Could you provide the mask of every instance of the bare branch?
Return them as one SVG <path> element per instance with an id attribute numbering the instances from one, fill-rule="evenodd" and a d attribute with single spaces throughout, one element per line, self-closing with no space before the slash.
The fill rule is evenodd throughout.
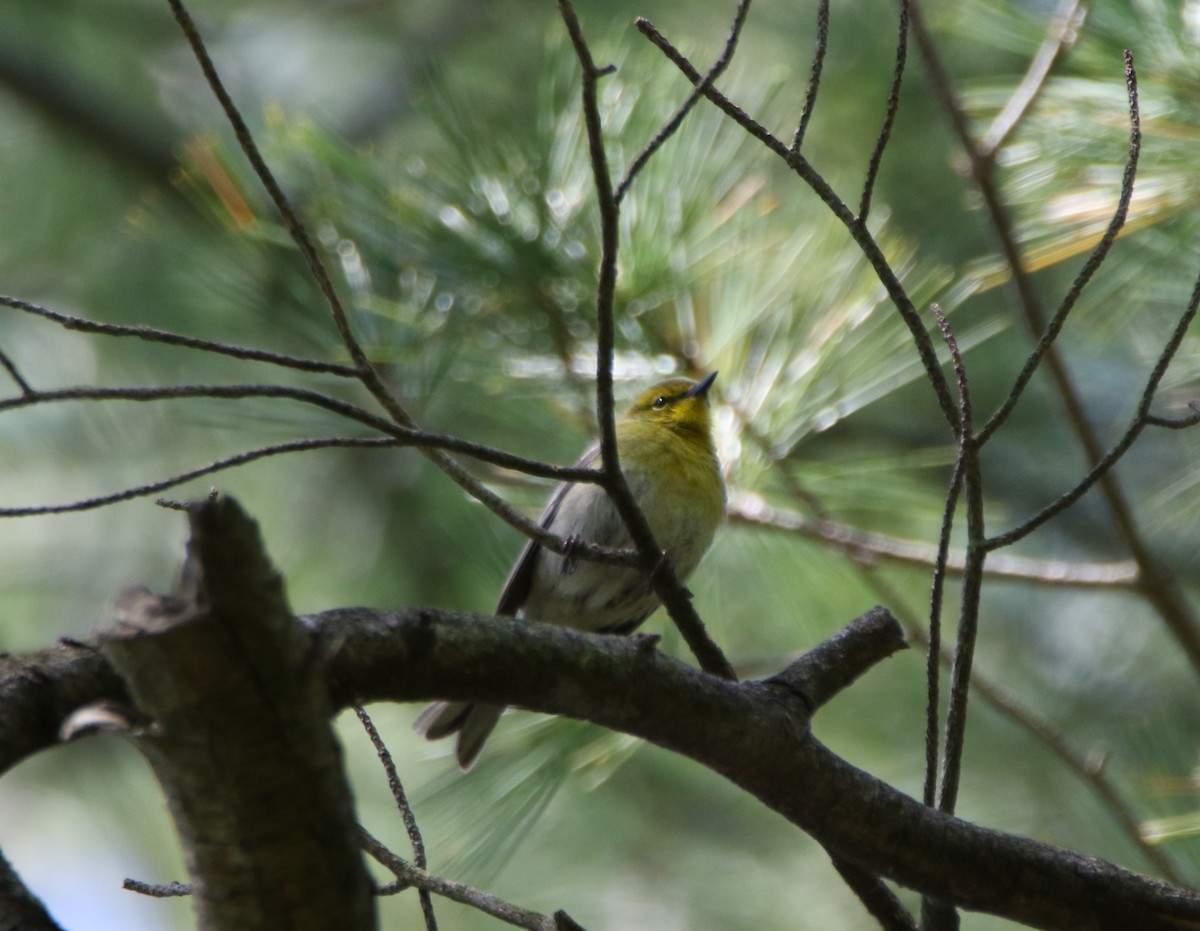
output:
<path id="1" fill-rule="evenodd" d="M 868 565 L 881 561 L 926 568 L 936 568 L 938 555 L 937 547 L 920 542 L 879 534 L 827 519 L 811 519 L 796 511 L 769 505 L 758 494 L 736 493 L 731 496 L 728 512 L 731 521 L 797 535 L 833 546 L 859 563 Z M 1071 562 L 1063 560 L 1040 560 L 997 553 L 989 556 L 985 571 L 989 578 L 1058 587 L 1135 589 L 1138 583 L 1137 565 L 1132 562 Z M 964 555 L 961 551 L 947 553 L 946 572 L 960 575 L 964 568 Z"/>
<path id="2" fill-rule="evenodd" d="M 853 621 L 841 631 L 791 662 L 784 670 L 766 680 L 767 684 L 782 686 L 802 697 L 810 712 L 822 707 L 878 663 L 907 647 L 899 626 L 887 609 L 877 606 Z"/>
<path id="3" fill-rule="evenodd" d="M 827 48 L 829 28 L 829 0 L 820 0 L 818 7 L 815 48 L 801 116 L 791 146 L 791 151 L 799 155 L 806 132 L 814 110 Z"/>
<path id="4" fill-rule="evenodd" d="M 1148 414 L 1145 418 L 1147 424 L 1168 429 L 1185 429 L 1200 424 L 1200 406 L 1195 402 L 1189 402 L 1188 406 L 1192 413 L 1183 417 L 1175 418 Z"/>
<path id="5" fill-rule="evenodd" d="M 159 597 L 143 589 L 129 591 L 116 601 L 115 624 L 105 633 L 100 651 L 127 685 L 132 703 L 156 725 L 130 737 L 145 754 L 168 799 L 193 886 L 194 908 L 202 926 L 250 931 L 302 926 L 374 929 L 372 885 L 357 843 L 352 801 L 339 745 L 331 727 L 332 710 L 322 664 L 315 661 L 311 637 L 296 624 L 287 603 L 283 580 L 265 552 L 256 524 L 230 499 L 217 496 L 190 511 L 188 581 L 175 595 Z"/>
<path id="6" fill-rule="evenodd" d="M 636 22 L 637 27 L 684 75 L 695 86 L 701 88 L 703 95 L 729 116 L 745 130 L 782 158 L 787 159 L 791 150 L 765 128 L 711 85 L 704 86 L 703 77 L 690 61 L 648 20 L 640 17 Z"/>
<path id="7" fill-rule="evenodd" d="M 870 159 L 857 217 L 857 222 L 864 227 L 867 222 L 872 197 L 883 155 L 889 140 L 899 106 L 901 88 L 906 60 L 909 22 L 909 0 L 900 0 L 899 32 L 893 78 L 886 105 L 885 119 Z"/>
<path id="8" fill-rule="evenodd" d="M 676 112 L 632 162 L 614 191 L 614 201 L 619 205 L 633 181 L 650 159 L 677 130 L 703 94 L 702 87 L 711 85 L 726 69 L 731 61 L 750 5 L 750 0 L 739 0 L 734 19 L 721 54 L 704 77 L 701 87 L 695 87 Z"/>
<path id="9" fill-rule="evenodd" d="M 7 372 L 19 389 L 24 395 L 32 394 L 34 389 L 31 386 L 23 377 L 8 355 L 0 350 L 0 366 Z"/>
<path id="10" fill-rule="evenodd" d="M 597 90 L 599 80 L 607 71 L 596 66 L 571 1 L 559 0 L 558 6 L 582 71 L 581 84 L 582 107 L 589 147 L 589 154 L 601 223 L 601 252 L 599 264 L 596 300 L 597 352 L 596 407 L 603 466 L 610 477 L 617 476 L 615 484 L 622 486 L 615 432 L 612 367 L 614 348 L 614 307 L 619 241 L 619 205 L 614 194 L 603 137 Z"/>
<path id="11" fill-rule="evenodd" d="M 1174 358 L 1187 333 L 1200 305 L 1200 275 L 1194 284 L 1187 308 L 1179 320 L 1158 358 L 1149 376 L 1139 402 L 1138 416 L 1149 424 L 1150 409 L 1162 379 Z M 1188 405 L 1196 414 L 1200 414 L 1195 401 Z M 1179 426 L 1185 425 L 1180 421 Z"/>
<path id="12" fill-rule="evenodd" d="M 0 295 L 0 304 L 38 316 L 56 323 L 68 330 L 118 337 L 130 337 L 161 344 L 175 346 L 252 361 L 260 361 L 290 369 L 346 377 L 358 377 L 353 367 L 337 363 L 312 360 L 264 350 L 237 346 L 188 336 L 146 326 L 132 326 L 98 322 L 58 312 L 18 298 Z"/>
<path id="13" fill-rule="evenodd" d="M 604 485 L 640 554 L 640 564 L 663 605 L 705 671 L 730 679 L 736 678 L 731 664 L 709 635 L 686 590 L 678 578 L 669 557 L 657 542 L 620 469 L 613 400 L 612 365 L 614 346 L 614 304 L 619 238 L 619 207 L 613 191 L 603 139 L 597 96 L 597 82 L 608 70 L 596 67 L 570 0 L 559 0 L 559 8 L 582 69 L 582 102 L 594 182 L 601 219 L 601 249 L 596 300 L 597 338 L 597 368 L 596 405 Z"/>
<path id="14" fill-rule="evenodd" d="M 0 519 L 89 510 L 130 499 L 152 495 L 195 479 L 272 455 L 332 447 L 415 447 L 429 455 L 448 449 L 515 471 L 562 481 L 601 483 L 606 480 L 602 472 L 588 468 L 556 466 L 508 453 L 448 435 L 429 434 L 395 424 L 341 400 L 306 389 L 277 385 L 201 385 L 152 388 L 77 388 L 46 392 L 0 401 L 0 411 L 39 404 L 69 401 L 126 401 L 141 402 L 195 398 L 241 399 L 255 397 L 292 399 L 320 407 L 378 429 L 391 438 L 326 438 L 286 442 L 223 458 L 183 473 L 109 494 L 57 505 L 0 508 Z M 646 567 L 646 559 L 641 553 L 584 542 L 566 541 L 517 511 L 501 497 L 464 472 L 455 481 L 503 521 L 554 553 L 565 553 L 570 545 L 574 557 L 613 565 Z M 461 467 L 444 457 L 460 473 Z"/>
<path id="15" fill-rule="evenodd" d="M 1130 803 L 1124 798 L 1103 767 L 1097 766 L 1092 758 L 1075 750 L 1065 735 L 1044 718 L 1023 704 L 994 679 L 980 672 L 977 666 L 972 671 L 971 686 L 976 695 L 1049 750 L 1067 769 L 1090 790 L 1130 841 L 1141 850 L 1148 863 L 1173 882 L 1185 884 L 1179 871 L 1160 849 L 1146 842 L 1139 832 L 1139 822 Z M 907 639 L 928 648 L 931 642 L 928 634 L 915 619 L 916 613 L 905 606 L 905 599 L 883 576 L 872 562 L 859 560 L 856 565 L 871 588 L 880 599 L 893 606 Z M 944 649 L 938 653 L 940 662 L 948 668 L 952 662 L 953 656 Z M 995 560 L 994 556 L 988 559 L 989 568 Z"/>
<path id="16" fill-rule="evenodd" d="M 327 448 L 370 448 L 411 446 L 416 443 L 400 438 L 377 438 L 336 437 L 285 442 L 222 458 L 206 465 L 163 479 L 126 489 L 110 494 L 57 505 L 0 508 L 0 519 L 85 511 L 140 497 L 146 497 L 201 477 L 271 456 Z M 488 491 L 493 503 L 483 502 L 498 516 L 512 527 L 549 550 L 561 554 L 569 548 L 574 557 L 621 566 L 637 566 L 642 564 L 640 555 L 634 551 L 563 539 L 511 508 L 502 498 Z M 580 481 L 598 481 L 597 473 L 587 469 Z"/>
<path id="17" fill-rule="evenodd" d="M 910 331 L 927 376 L 944 417 L 952 427 L 957 421 L 957 416 L 947 383 L 939 365 L 933 343 L 907 293 L 875 240 L 823 177 L 800 153 L 786 145 L 711 85 L 703 89 L 704 96 L 746 131 L 782 159 L 811 189 L 845 227 L 872 267 Z M 687 58 L 646 20 L 639 20 L 638 28 L 693 84 L 700 85 L 703 78 Z"/>
<path id="18" fill-rule="evenodd" d="M 83 499 L 63 504 L 0 508 L 0 518 L 14 518 L 86 511 L 137 498 L 146 497 L 202 477 L 272 456 L 310 450 L 339 447 L 384 447 L 406 445 L 395 439 L 342 437 L 304 440 L 277 444 L 222 458 L 203 466 L 163 479 L 131 487 L 106 495 Z"/>
<path id="19" fill-rule="evenodd" d="M 1143 390 L 1135 416 L 1123 435 L 1113 447 L 1088 473 L 1077 485 L 1019 526 L 985 541 L 986 548 L 990 550 L 1006 546 L 1026 536 L 1048 520 L 1072 505 L 1108 473 L 1132 446 L 1145 428 L 1150 425 L 1164 425 L 1162 418 L 1152 418 L 1149 411 L 1158 387 L 1200 306 L 1200 278 L 1198 276 L 1186 311 L 1179 320 L 1163 350 L 1160 354 Z M 1164 424 L 1176 428 L 1182 428 L 1200 423 L 1200 411 L 1195 411 L 1196 416 Z"/>
<path id="20" fill-rule="evenodd" d="M 434 697 L 501 702 L 550 713 L 564 713 L 643 738 L 690 757 L 725 776 L 812 835 L 829 850 L 867 870 L 946 901 L 1042 927 L 1075 928 L 1169 928 L 1178 917 L 1200 918 L 1200 896 L 1128 873 L 1097 860 L 969 824 L 930 808 L 883 784 L 834 755 L 807 731 L 802 700 L 790 701 L 791 691 L 765 682 L 729 683 L 619 637 L 588 636 L 553 625 L 449 614 L 426 609 L 384 615 L 359 609 L 346 609 L 303 619 L 325 642 L 339 645 L 329 664 L 331 691 L 338 702 L 351 692 L 365 700 L 424 700 Z M 488 661 L 497 654 L 508 657 L 504 665 Z"/>
<path id="21" fill-rule="evenodd" d="M 122 887 L 126 890 L 150 897 L 157 898 L 186 897 L 192 895 L 192 888 L 190 884 L 178 882 L 162 884 L 148 883 L 127 877 L 123 882 Z"/>
<path id="22" fill-rule="evenodd" d="M 400 812 L 413 849 L 415 864 L 420 870 L 428 869 L 424 841 L 391 754 L 367 712 L 360 706 L 355 705 L 353 709 L 375 749 L 386 774 L 389 788 Z M 437 923 L 429 890 L 422 887 L 419 891 L 419 898 L 427 931 L 437 931 Z"/>
<path id="23" fill-rule="evenodd" d="M 1019 306 L 1029 328 L 1035 336 L 1045 329 L 1045 317 L 1038 292 L 1024 264 L 1009 215 L 997 189 L 992 162 L 980 155 L 948 75 L 917 6 L 912 9 L 912 26 L 934 89 L 969 159 L 971 170 L 1011 273 L 1019 299 Z M 1152 605 L 1181 646 L 1194 668 L 1200 672 L 1200 621 L 1170 572 L 1166 571 L 1148 547 L 1116 475 L 1108 471 L 1100 478 L 1100 489 L 1119 533 L 1139 569 L 1138 593 Z M 1046 366 L 1067 413 L 1067 418 L 1091 466 L 1099 465 L 1105 453 L 1082 401 L 1062 359 L 1052 345 L 1046 351 Z"/>
<path id="24" fill-rule="evenodd" d="M 388 614 L 355 607 L 300 619 L 317 640 L 311 647 L 329 657 L 324 665 L 332 701 L 423 700 L 435 696 L 499 700 L 552 713 L 566 713 L 641 736 L 694 758 L 730 778 L 848 860 L 910 886 L 1029 924 L 1060 927 L 1155 928 L 1179 927 L 1170 916 L 1200 918 L 1200 901 L 1195 895 L 1085 857 L 968 824 L 932 810 L 848 765 L 806 733 L 800 703 L 789 700 L 786 691 L 759 683 L 731 684 L 641 648 L 627 638 L 585 635 L 556 626 L 419 609 Z M 0 661 L 0 691 L 9 696 L 2 708 L 7 721 L 27 717 L 46 724 L 33 732 L 5 727 L 0 744 L 0 759 L 6 766 L 54 742 L 62 709 L 104 699 L 127 700 L 120 683 L 94 651 L 73 646 Z M 504 665 L 491 661 L 497 654 L 511 659 Z M 1062 922 L 1064 903 L 1072 919 Z"/>
<path id="25" fill-rule="evenodd" d="M 963 360 L 955 335 L 946 316 L 938 304 L 934 303 L 930 308 L 950 353 L 960 400 L 959 406 L 960 416 L 957 433 L 960 439 L 960 443 L 969 442 L 973 434 L 973 413 L 969 385 Z"/>
<path id="26" fill-rule="evenodd" d="M 603 476 L 598 470 L 573 466 L 558 466 L 520 456 L 450 435 L 430 433 L 396 424 L 340 399 L 308 389 L 282 385 L 258 384 L 234 385 L 206 385 L 99 388 L 83 387 L 34 392 L 23 396 L 0 401 L 0 413 L 7 410 L 43 404 L 79 401 L 108 401 L 147 402 L 187 399 L 214 399 L 237 400 L 255 398 L 278 398 L 294 400 L 321 408 L 372 428 L 399 441 L 382 445 L 412 446 L 428 450 L 449 450 L 504 468 L 534 476 L 562 481 L 598 483 Z"/>
<path id="27" fill-rule="evenodd" d="M 945 315 L 937 304 L 930 306 L 951 354 L 960 398 L 959 410 L 958 449 L 939 540 L 939 563 L 943 565 L 960 489 L 966 502 L 967 548 L 961 591 L 959 620 L 947 709 L 945 749 L 938 798 L 938 808 L 948 813 L 954 813 L 959 785 L 967 719 L 967 711 L 986 555 L 981 543 L 984 535 L 983 492 L 978 447 L 974 433 L 972 404 L 968 378 L 956 338 Z M 927 723 L 936 728 L 938 699 L 936 655 L 931 649 L 927 664 L 929 697 Z M 944 919 L 950 907 L 933 896 L 924 896 L 923 911 L 935 925 L 945 920 L 947 928 L 956 926 L 957 922 Z M 934 635 L 941 609 L 940 579 L 943 573 L 936 573 L 934 596 L 931 600 L 931 641 L 938 642 Z M 931 749 L 927 734 L 927 760 L 936 759 L 936 736 Z M 925 789 L 932 796 L 934 776 L 927 771 Z"/>
<path id="28" fill-rule="evenodd" d="M 408 416 L 400 410 L 398 403 L 384 385 L 353 333 L 344 309 L 321 258 L 304 226 L 262 156 L 252 135 L 239 110 L 226 90 L 192 18 L 181 0 L 168 0 L 175 17 L 188 42 L 209 86 L 220 105 L 245 155 L 283 220 L 290 236 L 299 250 L 330 309 L 336 328 L 354 364 L 356 375 L 383 406 L 399 422 L 410 425 Z"/>
<path id="29" fill-rule="evenodd" d="M 868 912 L 878 923 L 882 931 L 918 931 L 916 923 L 900 900 L 879 877 L 851 862 L 834 856 L 831 861 L 838 873 L 864 905 Z"/>
<path id="30" fill-rule="evenodd" d="M 940 659 L 944 592 L 953 522 L 963 482 L 963 463 L 960 445 L 947 491 L 935 560 L 930 599 L 928 647 L 926 658 L 926 732 L 925 736 L 926 768 L 923 797 L 926 805 L 932 806 L 936 803 L 937 769 L 940 752 Z"/>
<path id="31" fill-rule="evenodd" d="M 403 883 L 474 908 L 509 925 L 534 931 L 560 931 L 561 927 L 554 917 L 520 908 L 487 892 L 439 877 L 396 856 L 360 825 L 360 838 L 363 848 L 378 862 L 394 874 Z"/>
<path id="32" fill-rule="evenodd" d="M 980 602 L 986 552 L 981 543 L 984 531 L 982 494 L 977 447 L 968 443 L 963 446 L 962 467 L 968 541 L 968 549 L 960 596 L 960 614 L 947 710 L 946 741 L 938 803 L 940 809 L 948 813 L 954 813 L 958 793 L 967 719 L 971 672 L 978 629 Z"/>
<path id="33" fill-rule="evenodd" d="M 1133 190 L 1140 150 L 1141 136 L 1136 74 L 1131 53 L 1125 50 L 1125 73 L 1128 97 L 1130 129 L 1128 156 L 1123 174 L 1117 206 L 1105 232 L 1076 277 L 1021 370 L 1005 400 L 980 431 L 979 441 L 982 445 L 1003 423 L 1015 407 L 1029 382 L 1060 332 L 1070 312 L 1095 273 L 1103 263 L 1125 222 Z"/>

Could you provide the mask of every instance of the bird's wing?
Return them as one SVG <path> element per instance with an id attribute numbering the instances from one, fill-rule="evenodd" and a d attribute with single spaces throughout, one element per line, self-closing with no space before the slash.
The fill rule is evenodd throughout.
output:
<path id="1" fill-rule="evenodd" d="M 524 605 L 529 593 L 539 552 L 544 548 L 532 538 L 526 544 L 506 580 L 495 613 L 500 616 L 513 616 Z M 549 528 L 556 516 L 564 498 L 571 485 L 564 482 L 556 488 L 539 521 L 541 527 Z M 599 447 L 595 446 L 586 451 L 576 464 L 578 468 L 590 467 L 599 456 Z"/>

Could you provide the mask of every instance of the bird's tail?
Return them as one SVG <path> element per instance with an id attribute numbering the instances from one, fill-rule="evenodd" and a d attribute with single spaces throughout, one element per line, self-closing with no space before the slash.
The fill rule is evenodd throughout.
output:
<path id="1" fill-rule="evenodd" d="M 481 703 L 453 702 L 438 702 L 427 707 L 419 716 L 414 724 L 414 730 L 426 739 L 436 740 L 457 732 L 456 756 L 459 767 L 465 771 L 473 766 L 484 744 L 504 711 L 504 706 Z"/>

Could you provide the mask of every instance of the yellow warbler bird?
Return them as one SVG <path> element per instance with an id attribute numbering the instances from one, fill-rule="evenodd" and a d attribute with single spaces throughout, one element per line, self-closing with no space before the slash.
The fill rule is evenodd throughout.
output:
<path id="1" fill-rule="evenodd" d="M 715 372 L 698 382 L 676 377 L 643 391 L 616 424 L 618 454 L 623 474 L 658 543 L 668 553 L 681 582 L 693 572 L 710 545 L 724 514 L 725 492 L 711 434 L 708 392 L 716 376 Z M 496 612 L 588 631 L 626 634 L 637 628 L 660 603 L 642 570 L 574 559 L 548 551 L 532 540 L 527 543 L 504 586 Z M 580 483 L 559 485 L 542 515 L 541 525 L 558 536 L 614 547 L 632 547 L 632 541 L 614 504 L 600 485 Z M 470 769 L 503 711 L 503 706 L 482 703 L 438 702 L 423 711 L 414 728 L 431 741 L 458 732 L 456 755 L 460 768 Z M 584 454 L 578 465 L 588 467 L 600 457 L 598 445 Z"/>

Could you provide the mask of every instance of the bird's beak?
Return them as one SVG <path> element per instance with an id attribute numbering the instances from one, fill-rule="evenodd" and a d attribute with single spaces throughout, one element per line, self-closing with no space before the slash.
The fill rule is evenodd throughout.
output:
<path id="1" fill-rule="evenodd" d="M 704 378 L 691 389 L 685 393 L 684 397 L 696 397 L 705 398 L 710 388 L 719 373 L 715 371 Z"/>

